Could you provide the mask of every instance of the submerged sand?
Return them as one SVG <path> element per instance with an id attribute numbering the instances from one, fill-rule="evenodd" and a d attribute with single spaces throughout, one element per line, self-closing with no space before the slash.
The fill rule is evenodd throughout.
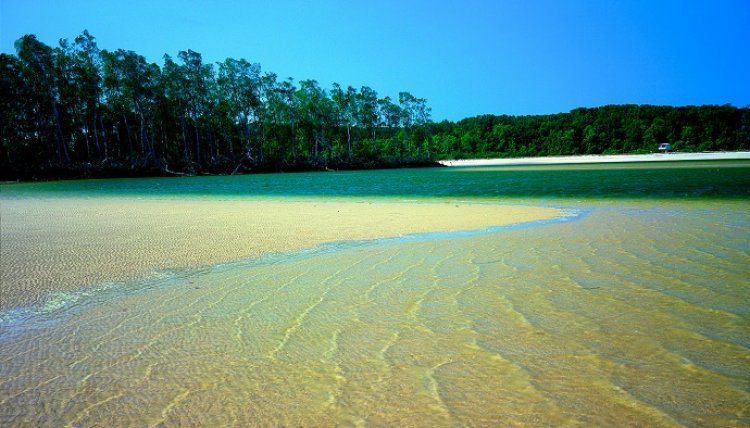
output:
<path id="1" fill-rule="evenodd" d="M 447 202 L 418 203 L 373 201 L 349 202 L 258 200 L 159 200 L 120 198 L 73 198 L 17 199 L 9 198 L 1 200 L 0 259 L 2 264 L 0 302 L 1 309 L 43 302 L 51 292 L 70 291 L 106 282 L 139 278 L 160 270 L 198 266 L 245 259 L 271 252 L 294 251 L 333 241 L 374 239 L 416 233 L 467 230 L 552 218 L 561 213 L 555 208 Z"/>
<path id="2" fill-rule="evenodd" d="M 0 322 L 0 426 L 113 426 L 118 427 L 221 426 L 528 427 L 613 427 L 750 426 L 750 351 L 748 347 L 750 202 L 617 201 L 610 203 L 570 202 L 570 217 L 553 225 L 459 238 L 404 241 L 396 245 L 364 245 L 285 258 L 274 264 L 241 264 L 155 279 L 129 292 L 105 290 L 68 307 L 41 311 L 17 324 Z M 310 219 L 289 233 L 307 236 L 319 232 L 312 226 L 357 222 L 381 229 L 394 208 L 410 213 L 420 206 L 394 206 L 289 204 L 276 215 Z M 172 233 L 154 233 L 169 212 L 189 228 L 198 209 L 183 202 L 185 213 L 165 202 L 166 207 L 154 207 L 155 219 L 138 221 L 159 238 Z M 477 207 L 430 204 L 417 224 L 437 223 L 454 209 L 471 217 Z M 106 215 L 123 223 L 128 213 L 146 216 L 150 210 L 115 202 Z M 356 220 L 318 217 L 319 210 L 329 210 L 368 215 Z M 227 219 L 226 206 L 207 203 L 206 209 L 220 207 L 216 218 Z M 211 246 L 186 239 L 192 250 Z"/>

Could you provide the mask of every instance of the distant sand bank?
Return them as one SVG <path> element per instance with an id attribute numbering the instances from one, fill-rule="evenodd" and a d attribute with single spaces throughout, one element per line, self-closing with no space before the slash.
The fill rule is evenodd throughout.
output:
<path id="1" fill-rule="evenodd" d="M 710 153 L 667 153 L 620 155 L 592 155 L 570 156 L 532 157 L 519 158 L 487 159 L 447 160 L 438 162 L 447 166 L 491 166 L 514 165 L 539 165 L 572 164 L 613 163 L 645 162 L 706 160 L 731 160 L 750 159 L 750 152 L 714 152 Z"/>
<path id="2" fill-rule="evenodd" d="M 271 252 L 293 251 L 332 241 L 372 239 L 420 232 L 468 230 L 555 217 L 560 211 L 550 208 L 457 203 L 327 202 L 164 200 L 146 200 L 119 198 L 8 199 L 0 199 L 0 213 L 2 217 L 0 257 L 2 266 L 0 308 L 42 302 L 51 291 L 69 291 L 107 281 L 138 278 L 160 269 L 187 267 L 239 260 Z"/>

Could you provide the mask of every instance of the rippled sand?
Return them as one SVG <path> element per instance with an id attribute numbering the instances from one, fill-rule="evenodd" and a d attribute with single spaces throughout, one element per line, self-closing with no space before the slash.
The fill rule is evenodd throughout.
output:
<path id="1" fill-rule="evenodd" d="M 750 210 L 747 203 L 661 204 L 648 203 L 579 205 L 580 219 L 474 236 L 410 241 L 378 241 L 280 259 L 215 266 L 92 293 L 70 307 L 30 316 L 20 325 L 0 328 L 0 426 L 441 426 L 747 426 L 750 422 Z"/>
<path id="2" fill-rule="evenodd" d="M 163 200 L 124 198 L 89 198 L 15 199 L 0 199 L 0 259 L 2 263 L 0 309 L 45 301 L 51 292 L 69 291 L 97 285 L 103 282 L 137 278 L 159 270 L 211 264 L 244 259 L 265 253 L 297 250 L 332 241 L 370 239 L 423 232 L 475 229 L 554 217 L 560 211 L 552 208 L 456 203 L 333 202 L 322 201 L 202 200 L 191 199 Z"/>

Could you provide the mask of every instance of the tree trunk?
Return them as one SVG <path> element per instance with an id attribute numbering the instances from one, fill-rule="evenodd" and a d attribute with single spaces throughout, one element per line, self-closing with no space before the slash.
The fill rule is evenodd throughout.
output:
<path id="1" fill-rule="evenodd" d="M 199 165 L 201 164 L 201 152 L 200 141 L 199 132 L 198 121 L 196 120 L 195 119 L 194 124 L 195 143 L 196 149 L 196 160 Z"/>
<path id="2" fill-rule="evenodd" d="M 291 129 L 292 133 L 291 137 L 292 153 L 295 164 L 297 162 L 296 143 L 297 145 L 296 138 L 296 133 L 295 124 L 294 120 L 292 120 L 291 125 Z"/>
<path id="3" fill-rule="evenodd" d="M 315 135 L 316 133 L 313 128 L 312 132 L 313 136 L 313 157 L 317 163 L 319 143 L 320 137 L 319 137 Z"/>
<path id="4" fill-rule="evenodd" d="M 104 160 L 106 161 L 108 158 L 108 139 L 104 125 L 102 115 L 98 115 L 99 121 L 99 123 L 101 128 L 103 140 L 104 148 Z"/>
<path id="5" fill-rule="evenodd" d="M 50 95 L 54 119 L 55 119 L 55 134 L 56 140 L 58 147 L 58 158 L 61 163 L 69 163 L 70 161 L 66 145 L 63 136 L 62 132 L 60 116 L 55 99 L 50 91 Z"/>
<path id="6" fill-rule="evenodd" d="M 264 123 L 261 122 L 260 127 L 261 127 L 261 131 L 260 152 L 260 163 L 264 163 L 264 156 L 265 136 L 265 128 Z"/>
<path id="7" fill-rule="evenodd" d="M 60 116 L 57 105 L 50 82 L 45 69 L 38 57 L 35 54 L 34 57 L 40 70 L 48 92 L 55 123 L 55 136 L 57 148 L 58 159 L 61 164 L 62 162 L 69 163 L 70 161 L 66 145 L 64 141 L 61 124 Z"/>
<path id="8" fill-rule="evenodd" d="M 127 118 L 127 116 L 123 111 L 122 116 L 124 120 L 124 124 L 126 129 L 126 133 L 128 144 L 128 154 L 131 155 L 133 151 L 132 142 L 129 126 Z"/>
<path id="9" fill-rule="evenodd" d="M 250 146 L 249 136 L 250 138 L 249 121 L 249 116 L 247 113 L 243 113 L 243 142 L 246 147 Z"/>
<path id="10" fill-rule="evenodd" d="M 349 159 L 350 161 L 351 159 L 351 129 L 350 125 L 347 124 L 347 128 L 346 126 L 347 132 L 347 151 Z"/>
<path id="11" fill-rule="evenodd" d="M 150 148 L 152 157 L 155 159 L 157 158 L 155 148 L 156 139 L 153 119 L 152 118 L 150 125 L 148 126 L 147 135 L 150 129 L 150 135 L 151 133 L 149 140 Z"/>
<path id="12" fill-rule="evenodd" d="M 146 129 L 144 116 L 143 116 L 142 112 L 139 112 L 139 125 L 140 139 L 142 143 L 142 150 L 145 155 L 152 155 L 153 151 L 150 144 Z M 148 151 L 148 153 L 145 152 Z"/>
<path id="13" fill-rule="evenodd" d="M 325 128 L 322 124 L 321 127 L 321 151 L 325 152 L 326 150 L 325 130 Z"/>
<path id="14" fill-rule="evenodd" d="M 98 114 L 98 110 L 96 104 L 94 104 L 93 119 L 94 139 L 96 147 L 97 152 L 100 156 L 101 154 L 101 148 L 99 140 L 97 122 Z"/>
<path id="15" fill-rule="evenodd" d="M 224 126 L 223 127 L 223 134 L 227 147 L 227 151 L 228 157 L 232 158 L 234 154 L 233 152 L 232 143 L 228 133 L 226 125 Z"/>
<path id="16" fill-rule="evenodd" d="M 180 116 L 181 126 L 181 134 L 183 142 L 184 155 L 184 159 L 186 163 L 189 163 L 190 161 L 189 151 L 186 136 L 186 123 L 184 114 Z"/>
<path id="17" fill-rule="evenodd" d="M 208 145 L 209 159 L 214 158 L 212 159 L 216 159 L 218 155 L 218 144 L 215 143 L 213 131 L 213 127 L 209 125 L 208 130 Z"/>
<path id="18" fill-rule="evenodd" d="M 122 143 L 120 134 L 120 130 L 115 123 L 115 132 L 117 141 L 116 150 L 116 156 L 119 157 L 121 151 Z"/>
<path id="19" fill-rule="evenodd" d="M 89 160 L 90 158 L 90 145 L 89 130 L 87 126 L 85 127 L 86 131 L 84 135 L 84 138 L 86 146 L 86 159 Z"/>

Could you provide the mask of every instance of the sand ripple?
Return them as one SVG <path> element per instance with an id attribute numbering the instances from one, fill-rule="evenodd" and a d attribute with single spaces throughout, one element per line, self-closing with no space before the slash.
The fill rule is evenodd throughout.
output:
<path id="1" fill-rule="evenodd" d="M 348 425 L 395 426 L 747 426 L 750 405 L 749 284 L 747 246 L 736 237 L 750 225 L 746 210 L 718 206 L 710 216 L 697 215 L 692 206 L 659 208 L 597 208 L 583 220 L 471 237 L 362 245 L 262 264 L 223 265 L 162 278 L 156 283 L 138 281 L 82 297 L 77 305 L 33 316 L 18 325 L 0 330 L 0 425 L 7 426 L 174 426 L 325 426 Z M 710 226 L 717 216 L 746 228 L 738 230 Z M 669 215 L 675 221 L 663 231 L 648 218 Z"/>
<path id="2" fill-rule="evenodd" d="M 371 239 L 417 233 L 478 229 L 556 217 L 561 211 L 552 208 L 488 204 L 447 203 L 349 202 L 254 200 L 166 200 L 123 198 L 2 198 L 0 206 L 0 215 L 2 219 L 0 252 L 2 291 L 0 295 L 0 309 L 47 301 L 52 292 L 65 292 L 98 285 L 106 281 L 119 281 L 144 277 L 158 271 L 241 260 L 267 253 L 299 250 L 327 242 Z M 57 299 L 67 302 L 68 295 L 60 294 Z"/>

